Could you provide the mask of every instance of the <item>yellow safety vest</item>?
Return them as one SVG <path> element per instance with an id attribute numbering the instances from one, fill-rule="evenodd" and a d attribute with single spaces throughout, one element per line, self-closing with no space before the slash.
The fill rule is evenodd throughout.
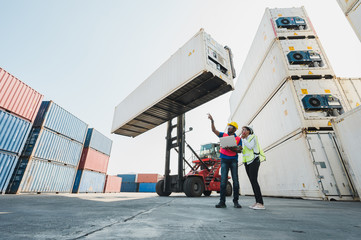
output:
<path id="1" fill-rule="evenodd" d="M 242 154 L 243 156 L 243 161 L 244 163 L 249 162 L 253 160 L 255 156 L 254 150 L 249 148 L 245 146 L 243 146 Z M 257 147 L 259 151 L 259 155 L 260 162 L 262 162 L 266 160 L 266 159 L 265 155 L 263 151 L 260 147 L 259 142 L 257 136 L 253 135 L 247 140 L 249 142 L 255 137 Z"/>

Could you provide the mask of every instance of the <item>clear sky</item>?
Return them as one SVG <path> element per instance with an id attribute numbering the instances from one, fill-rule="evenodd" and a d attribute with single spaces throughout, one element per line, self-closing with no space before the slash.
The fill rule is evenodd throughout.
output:
<path id="1" fill-rule="evenodd" d="M 0 51 L 0 66 L 44 95 L 46 100 L 52 100 L 113 140 L 113 147 L 108 170 L 108 174 L 127 173 L 164 173 L 166 123 L 135 138 L 110 134 L 114 108 L 120 102 L 198 31 L 202 28 L 221 44 L 230 46 L 233 51 L 236 71 L 240 71 L 266 7 L 305 7 L 337 76 L 342 77 L 361 77 L 360 57 L 361 53 L 361 44 L 335 0 L 275 0 L 271 1 L 209 0 L 131 0 L 127 1 L 117 0 L 0 0 L 0 22 L 1 28 Z M 205 113 L 212 112 L 218 130 L 224 130 L 229 114 L 229 93 L 186 114 L 187 127 L 191 126 L 195 129 L 187 134 L 187 141 L 197 150 L 202 143 L 217 142 L 218 138 L 210 131 L 210 124 Z M 176 173 L 176 164 L 175 152 L 172 152 L 171 172 Z M 186 153 L 187 159 L 191 153 Z"/>

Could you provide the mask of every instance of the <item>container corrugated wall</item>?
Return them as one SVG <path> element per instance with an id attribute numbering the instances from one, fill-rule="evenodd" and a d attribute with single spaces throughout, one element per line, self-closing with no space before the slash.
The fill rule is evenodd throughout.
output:
<path id="1" fill-rule="evenodd" d="M 116 193 L 120 192 L 122 180 L 122 178 L 115 176 L 113 176 L 107 175 L 104 187 L 104 193 Z"/>
<path id="2" fill-rule="evenodd" d="M 136 174 L 118 174 L 117 176 L 122 178 L 122 181 L 125 182 L 135 182 L 136 180 Z"/>
<path id="3" fill-rule="evenodd" d="M 139 192 L 156 192 L 156 183 L 139 183 Z"/>
<path id="4" fill-rule="evenodd" d="M 81 156 L 83 145 L 80 143 L 53 132 L 44 128 L 33 128 L 30 136 L 28 139 L 24 149 L 23 156 L 30 157 L 30 156 L 43 159 L 45 160 L 49 160 L 67 164 L 77 167 Z"/>
<path id="5" fill-rule="evenodd" d="M 73 191 L 73 193 L 102 193 L 104 189 L 105 179 L 106 174 L 85 170 L 78 170 L 74 184 Z"/>
<path id="6" fill-rule="evenodd" d="M 112 140 L 108 138 L 93 128 L 89 128 L 87 134 L 86 139 L 84 145 L 84 147 L 90 147 L 109 156 L 111 152 L 112 144 Z"/>
<path id="7" fill-rule="evenodd" d="M 91 148 L 84 148 L 82 153 L 80 162 L 79 163 L 78 169 L 84 169 L 91 170 L 103 173 L 107 172 L 109 160 L 109 156 L 95 150 Z"/>
<path id="8" fill-rule="evenodd" d="M 15 167 L 18 161 L 18 156 L 2 152 L 0 152 L 0 193 L 5 193 L 6 190 L 11 177 Z"/>
<path id="9" fill-rule="evenodd" d="M 65 165 L 33 158 L 29 160 L 28 158 L 21 158 L 16 173 L 13 177 L 9 190 L 10 193 L 33 193 L 42 192 L 55 193 L 59 192 L 64 193 L 70 193 L 72 189 L 73 184 L 76 172 L 76 167 L 70 166 L 65 166 Z"/>
<path id="10" fill-rule="evenodd" d="M 40 107 L 39 112 L 36 118 L 34 123 L 34 127 L 38 127 L 42 126 L 46 128 L 50 129 L 65 136 L 75 140 L 83 144 L 86 136 L 87 130 L 88 125 L 67 111 L 51 101 L 43 101 Z"/>
<path id="11" fill-rule="evenodd" d="M 43 95 L 42 95 L 15 77 L 4 70 L 5 69 L 0 68 L 0 108 L 4 109 L 14 114 L 32 122 L 33 122 L 35 118 L 43 98 Z"/>
<path id="12" fill-rule="evenodd" d="M 0 109 L 0 150 L 11 152 L 16 154 L 20 154 L 23 148 L 31 128 L 31 123 L 14 115 L 8 113 Z"/>
<path id="13" fill-rule="evenodd" d="M 121 188 L 121 192 L 138 192 L 139 188 L 139 183 L 131 182 L 123 182 L 122 180 Z"/>

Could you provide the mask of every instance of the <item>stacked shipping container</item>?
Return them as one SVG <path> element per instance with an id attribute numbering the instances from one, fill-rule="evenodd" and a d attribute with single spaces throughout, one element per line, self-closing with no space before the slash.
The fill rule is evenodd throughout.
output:
<path id="1" fill-rule="evenodd" d="M 29 137 L 26 142 L 25 147 L 10 183 L 8 191 L 10 193 L 52 192 L 71 192 L 74 180 L 82 151 L 88 125 L 53 102 L 51 101 L 44 101 L 41 105 Z"/>
<path id="2" fill-rule="evenodd" d="M 104 193 L 117 193 L 121 191 L 122 178 L 116 176 L 112 176 L 108 175 L 106 177 L 104 188 Z"/>
<path id="3" fill-rule="evenodd" d="M 0 194 L 5 192 L 16 165 L 29 133 L 33 122 L 40 105 L 43 96 L 1 68 L 0 69 Z"/>
<path id="4" fill-rule="evenodd" d="M 136 183 L 136 174 L 118 174 L 117 176 L 122 178 L 121 188 L 121 192 L 138 192 L 139 190 L 139 183 Z"/>
<path id="5" fill-rule="evenodd" d="M 306 12 L 303 7 L 286 9 L 267 9 L 256 34 L 255 38 L 230 99 L 231 116 L 230 120 L 235 121 L 240 124 L 253 126 L 261 144 L 265 150 L 268 161 L 261 166 L 260 173 L 260 182 L 265 195 L 311 198 L 351 198 L 352 192 L 342 169 L 342 165 L 338 157 L 337 151 L 323 152 L 321 150 L 334 145 L 334 140 L 330 120 L 349 109 L 339 82 L 335 80 L 334 73 Z M 240 168 L 241 185 L 242 193 L 253 194 L 252 190 L 243 168 Z M 297 168 L 290 157 L 299 163 L 301 168 Z M 276 179 L 275 175 L 283 176 Z M 285 151 L 293 154 L 286 154 Z M 332 174 L 341 174 L 336 176 Z"/>
<path id="6" fill-rule="evenodd" d="M 112 141 L 96 130 L 92 128 L 88 130 L 81 158 L 79 165 L 76 179 L 74 184 L 73 193 L 84 192 L 88 193 L 91 192 L 103 192 L 105 183 L 106 176 L 112 144 Z M 120 186 L 119 189 L 120 192 Z"/>
<path id="7" fill-rule="evenodd" d="M 137 173 L 137 178 L 136 182 L 139 183 L 139 192 L 156 192 L 156 183 L 160 180 L 162 176 L 158 174 L 143 174 L 139 173 L 138 175 Z"/>

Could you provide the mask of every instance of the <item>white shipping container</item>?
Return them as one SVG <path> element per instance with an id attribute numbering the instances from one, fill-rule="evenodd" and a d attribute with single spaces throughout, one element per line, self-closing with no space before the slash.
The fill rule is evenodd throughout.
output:
<path id="1" fill-rule="evenodd" d="M 321 45 L 317 39 L 310 39 L 306 40 L 284 40 L 275 42 L 258 72 L 255 77 L 247 87 L 238 85 L 230 97 L 231 115 L 230 119 L 233 120 L 239 119 L 242 115 L 243 122 L 250 122 L 254 116 L 265 103 L 288 78 L 322 78 L 320 77 L 332 78 L 334 74 L 327 58 L 322 49 Z M 291 51 L 299 51 L 302 50 L 313 50 L 321 55 L 322 61 L 321 66 L 315 67 L 310 67 L 302 65 L 291 65 L 287 58 L 287 54 Z"/>
<path id="2" fill-rule="evenodd" d="M 343 168 L 334 140 L 333 132 L 315 132 L 313 133 L 301 133 L 271 149 L 265 152 L 267 160 L 261 164 L 258 177 L 259 182 L 263 196 L 290 197 L 297 197 L 306 199 L 343 200 L 353 200 L 353 193 L 349 184 L 349 180 L 347 175 Z M 239 169 L 240 183 L 240 187 L 242 191 L 242 195 L 254 195 L 243 165 Z"/>
<path id="3" fill-rule="evenodd" d="M 361 3 L 359 0 L 357 3 L 350 11 L 346 16 L 351 25 L 360 41 L 361 41 Z"/>
<path id="4" fill-rule="evenodd" d="M 112 133 L 134 137 L 159 125 L 173 118 L 221 95 L 229 91 L 233 90 L 233 79 L 234 73 L 230 49 L 222 46 L 201 29 L 198 33 L 176 52 L 149 77 L 117 106 L 116 106 L 113 120 Z"/>
<path id="5" fill-rule="evenodd" d="M 299 8 L 278 8 L 272 9 L 266 8 L 266 9 L 253 41 L 235 86 L 235 95 L 241 95 L 242 89 L 247 88 L 264 61 L 273 44 L 276 39 L 296 39 L 315 38 L 316 34 L 309 19 L 304 7 Z M 278 29 L 276 21 L 279 17 L 294 17 L 296 16 L 306 20 L 306 27 L 303 29 L 290 29 L 279 27 Z M 232 105 L 233 101 L 231 101 L 231 113 L 236 106 Z"/>
<path id="6" fill-rule="evenodd" d="M 352 9 L 359 0 L 337 0 L 337 1 L 339 4 L 343 12 L 346 14 Z"/>
<path id="7" fill-rule="evenodd" d="M 332 120 L 332 125 L 334 129 L 339 145 L 340 143 L 341 154 L 344 160 L 346 168 L 349 171 L 354 187 L 358 193 L 359 196 L 361 196 L 361 136 L 361 130 L 360 126 L 361 120 L 361 106 L 360 106 Z"/>
<path id="8" fill-rule="evenodd" d="M 349 106 L 350 109 L 356 108 L 356 107 L 360 106 L 361 102 L 361 78 L 337 78 L 338 81 L 342 89 Z"/>
<path id="9" fill-rule="evenodd" d="M 336 114 L 334 111 L 324 110 L 305 110 L 302 99 L 310 95 L 331 95 L 339 99 L 342 107 L 344 104 L 337 82 L 333 79 L 326 79 L 324 80 L 296 80 L 298 81 L 289 80 L 284 84 L 250 123 L 242 121 L 245 114 L 240 113 L 238 118 L 234 120 L 242 125 L 252 125 L 257 134 L 264 149 L 267 149 L 299 133 L 305 129 L 331 129 L 330 120 L 344 111 L 341 108 Z M 252 111 L 252 108 L 245 108 L 244 111 Z"/>

